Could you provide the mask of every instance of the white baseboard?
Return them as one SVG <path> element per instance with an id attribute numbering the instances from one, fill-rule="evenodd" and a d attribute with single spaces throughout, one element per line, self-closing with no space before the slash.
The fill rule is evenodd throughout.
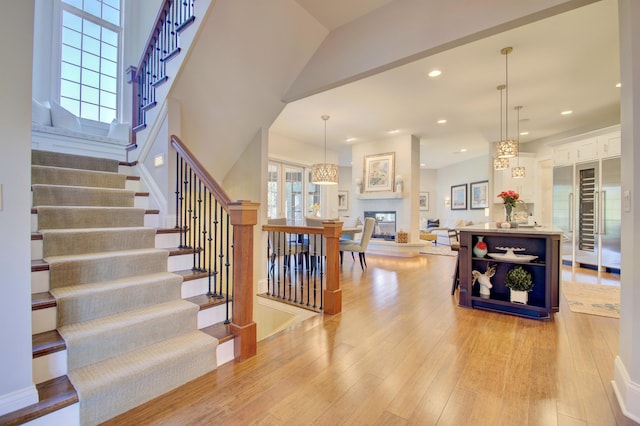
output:
<path id="1" fill-rule="evenodd" d="M 35 385 L 31 384 L 31 385 L 0 396 L 0 416 L 17 410 L 36 403 L 38 402 L 38 393 Z"/>
<path id="2" fill-rule="evenodd" d="M 636 383 L 631 380 L 623 363 L 618 355 L 615 360 L 614 377 L 612 384 L 617 400 L 624 415 L 629 418 L 638 423 L 640 423 L 640 384 Z"/>

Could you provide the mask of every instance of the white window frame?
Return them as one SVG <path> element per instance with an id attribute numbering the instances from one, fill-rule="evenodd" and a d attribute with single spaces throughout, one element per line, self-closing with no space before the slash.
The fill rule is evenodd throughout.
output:
<path id="1" fill-rule="evenodd" d="M 310 176 L 311 170 L 308 166 L 280 160 L 270 159 L 268 165 L 278 167 L 278 180 L 277 189 L 278 193 L 277 202 L 277 213 L 276 217 L 285 217 L 286 213 L 286 201 L 284 196 L 286 189 L 286 181 L 285 168 L 301 169 L 303 177 L 302 200 L 302 205 L 301 209 L 302 217 L 299 221 L 295 221 L 288 217 L 287 218 L 291 225 L 300 226 L 305 226 L 304 217 L 313 215 L 311 204 L 311 191 L 313 187 L 310 181 Z M 318 204 L 324 209 L 322 201 L 325 193 L 321 187 L 318 196 Z M 315 187 L 318 188 L 317 184 Z"/>
<path id="2" fill-rule="evenodd" d="M 123 121 L 122 118 L 123 86 L 123 37 L 124 27 L 123 29 L 125 1 L 120 0 L 120 26 L 116 26 L 84 11 L 63 3 L 62 0 L 55 0 L 53 10 L 52 38 L 51 59 L 51 79 L 50 83 L 51 97 L 59 102 L 61 98 L 60 82 L 61 78 L 62 38 L 62 14 L 63 10 L 68 10 L 80 17 L 85 18 L 98 23 L 117 33 L 118 35 L 118 59 L 116 81 L 116 114 L 115 118 L 119 121 Z M 108 123 L 80 117 L 80 121 L 85 121 L 91 123 L 96 123 L 100 127 L 108 126 Z"/>

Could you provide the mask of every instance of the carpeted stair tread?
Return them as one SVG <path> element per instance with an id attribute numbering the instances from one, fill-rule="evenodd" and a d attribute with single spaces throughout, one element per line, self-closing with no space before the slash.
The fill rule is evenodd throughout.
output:
<path id="1" fill-rule="evenodd" d="M 49 264 L 50 289 L 61 287 L 110 281 L 138 275 L 145 275 L 160 272 L 166 272 L 169 252 L 164 249 L 139 249 L 137 250 L 130 250 L 63 256 L 55 256 L 44 258 Z"/>
<path id="2" fill-rule="evenodd" d="M 154 247 L 156 231 L 152 228 L 146 227 L 119 227 L 115 228 L 97 228 L 42 230 L 43 242 L 43 256 L 47 257 L 63 255 L 68 255 L 148 248 Z"/>
<path id="3" fill-rule="evenodd" d="M 181 276 L 168 272 L 152 274 L 99 283 L 57 288 L 51 290 L 51 294 L 56 298 L 57 306 L 57 323 L 58 327 L 79 322 L 88 321 L 118 313 L 146 307 L 155 304 L 180 299 L 181 295 L 181 287 L 183 280 Z"/>
<path id="4" fill-rule="evenodd" d="M 51 229 L 106 228 L 119 227 L 139 227 L 144 225 L 144 221 L 145 209 L 128 207 L 62 206 L 41 206 L 37 208 L 38 220 L 38 229 L 41 231 Z"/>
<path id="5" fill-rule="evenodd" d="M 124 189 L 125 187 L 127 176 L 118 173 L 76 169 L 47 166 L 37 166 L 32 166 L 31 179 L 31 184 L 68 185 L 73 186 L 96 187 Z"/>
<path id="6" fill-rule="evenodd" d="M 157 343 L 83 368 L 70 371 L 68 375 L 79 396 L 81 417 L 79 422 L 83 425 L 95 425 L 159 396 L 215 369 L 217 340 L 199 331 L 193 331 L 174 338 L 165 340 Z"/>
<path id="7" fill-rule="evenodd" d="M 124 189 L 102 188 L 94 188 L 79 186 L 32 184 L 33 199 L 32 203 L 33 207 L 48 206 L 91 206 L 114 207 L 133 207 L 136 192 Z"/>
<path id="8" fill-rule="evenodd" d="M 192 331 L 197 329 L 197 314 L 199 306 L 181 299 L 157 304 L 143 308 L 104 317 L 89 321 L 59 327 L 58 331 L 65 341 L 67 346 L 67 363 L 70 370 L 78 368 L 113 357 L 118 356 L 142 346 L 145 346 Z"/>
<path id="9" fill-rule="evenodd" d="M 110 159 L 53 152 L 36 150 L 32 150 L 32 165 L 40 165 L 80 169 L 99 171 L 112 172 L 117 173 L 118 169 L 119 161 Z"/>

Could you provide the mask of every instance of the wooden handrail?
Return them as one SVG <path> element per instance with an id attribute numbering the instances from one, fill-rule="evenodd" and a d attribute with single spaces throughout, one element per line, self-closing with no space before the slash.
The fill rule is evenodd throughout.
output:
<path id="1" fill-rule="evenodd" d="M 223 207 L 225 211 L 229 211 L 229 206 L 231 202 L 230 198 L 218 183 L 214 179 L 186 146 L 176 135 L 171 135 L 171 145 L 187 162 L 191 167 L 196 175 L 209 189 L 213 195 Z"/>

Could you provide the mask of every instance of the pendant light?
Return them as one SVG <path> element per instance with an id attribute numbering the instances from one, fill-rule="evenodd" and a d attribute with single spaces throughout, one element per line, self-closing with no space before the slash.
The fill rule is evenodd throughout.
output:
<path id="1" fill-rule="evenodd" d="M 520 106 L 517 106 L 514 108 L 517 112 L 517 142 L 518 146 L 517 167 L 511 168 L 512 178 L 525 178 L 525 167 L 519 165 L 519 140 L 520 132 L 519 128 L 520 118 L 520 110 L 524 107 Z"/>
<path id="2" fill-rule="evenodd" d="M 506 170 L 509 166 L 509 159 L 507 158 L 494 157 L 493 162 L 494 170 Z M 506 86 L 504 85 L 500 85 L 496 87 L 500 92 L 500 111 L 499 109 L 500 117 L 500 125 L 499 129 L 500 133 L 500 138 L 498 143 L 502 142 L 502 92 Z"/>
<path id="3" fill-rule="evenodd" d="M 501 54 L 505 55 L 505 127 L 505 139 L 500 141 L 497 148 L 497 156 L 500 158 L 507 158 L 516 157 L 518 154 L 518 147 L 516 141 L 509 139 L 508 128 L 508 95 L 509 91 L 508 74 L 508 54 L 512 52 L 513 48 L 511 47 L 506 47 L 501 50 Z"/>
<path id="4" fill-rule="evenodd" d="M 312 183 L 319 185 L 334 185 L 338 184 L 339 173 L 337 164 L 327 163 L 326 159 L 327 131 L 327 120 L 331 117 L 328 115 L 322 115 L 321 117 L 324 122 L 324 163 L 312 164 Z"/>

